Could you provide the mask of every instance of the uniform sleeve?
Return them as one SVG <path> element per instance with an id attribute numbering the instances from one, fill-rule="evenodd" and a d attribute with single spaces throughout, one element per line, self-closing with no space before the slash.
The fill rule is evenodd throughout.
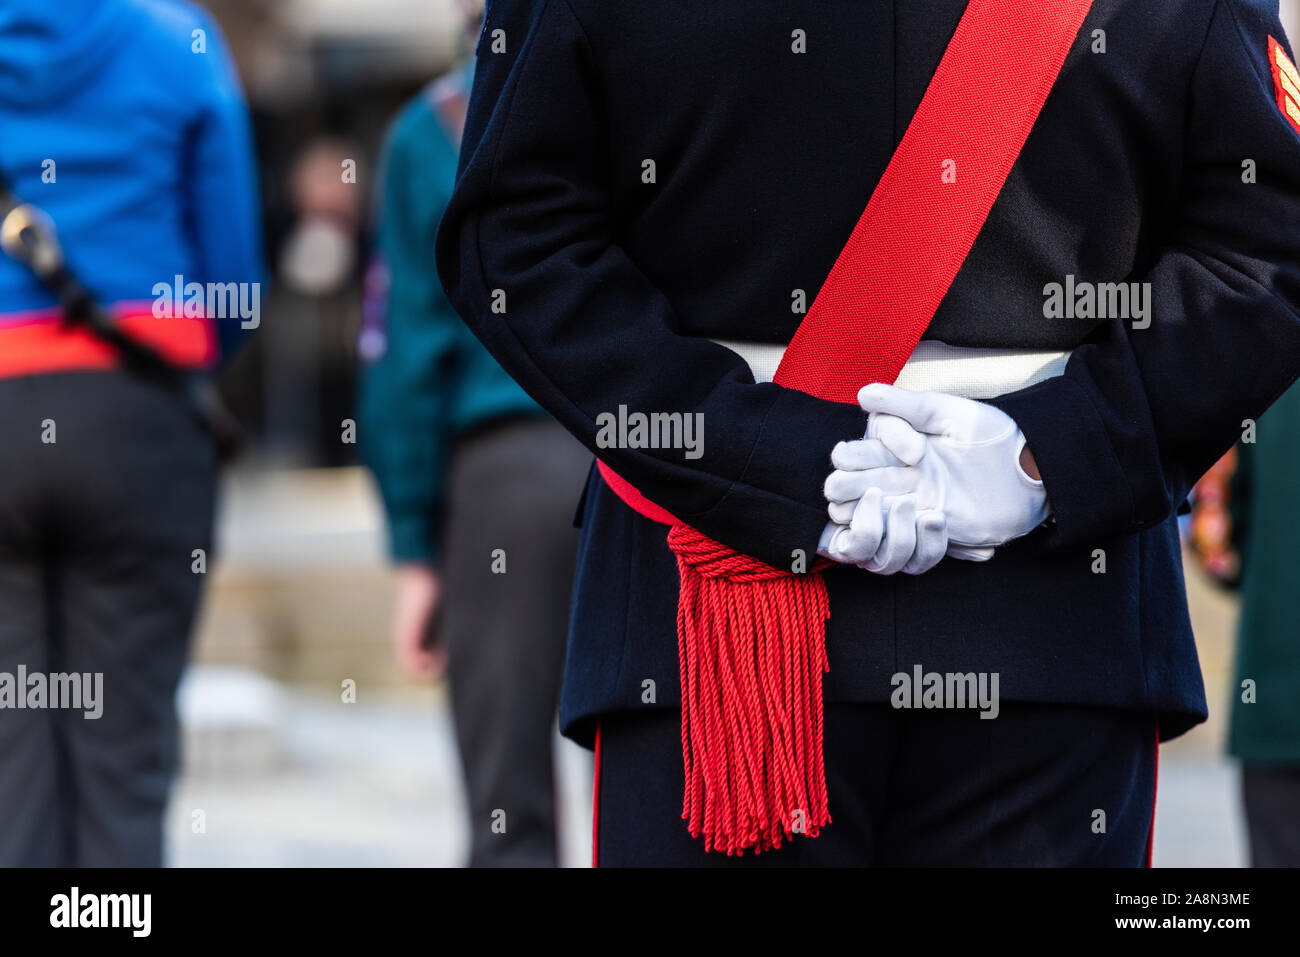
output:
<path id="1" fill-rule="evenodd" d="M 1183 169 L 1169 171 L 1181 183 L 1177 221 L 1148 275 L 1131 278 L 1151 283 L 1151 325 L 1143 330 L 1114 319 L 1101 336 L 1075 350 L 1062 376 L 992 401 L 1020 424 L 1041 472 L 1056 521 L 1049 540 L 1058 547 L 1082 546 L 1156 525 L 1173 514 L 1197 479 L 1240 437 L 1244 420 L 1257 418 L 1300 374 L 1300 136 L 1280 108 L 1269 64 L 1269 35 L 1285 43 L 1275 0 L 1218 0 L 1191 83 Z"/>
<path id="2" fill-rule="evenodd" d="M 812 555 L 827 517 L 821 489 L 835 442 L 863 435 L 866 418 L 860 409 L 823 401 L 771 384 L 754 384 L 746 365 L 727 348 L 681 334 L 682 323 L 671 302 L 621 246 L 610 213 L 610 182 L 640 177 L 640 169 L 611 169 L 597 62 L 584 30 L 565 0 L 497 0 L 491 4 L 482 39 L 457 187 L 438 236 L 439 271 L 452 302 L 495 357 L 531 396 L 611 467 L 653 501 L 717 540 L 777 567 L 789 567 L 793 548 Z M 703 454 L 691 459 L 683 449 L 605 448 L 598 441 L 598 416 L 617 415 L 621 405 L 629 412 L 699 415 L 703 428 Z M 663 189 L 671 171 L 661 170 L 657 187 Z"/>
<path id="3" fill-rule="evenodd" d="M 448 197 L 455 174 L 456 152 L 430 112 L 420 103 L 393 127 L 381 164 L 376 251 L 388 271 L 388 292 L 383 308 L 386 345 L 382 356 L 361 371 L 359 417 L 361 450 L 378 483 L 388 519 L 390 555 L 397 562 L 433 562 L 441 555 L 445 507 L 445 476 L 451 439 L 454 372 L 458 355 L 456 329 L 461 321 L 446 299 L 429 260 L 437 223 Z"/>
<path id="4" fill-rule="evenodd" d="M 186 203 L 188 221 L 196 254 L 201 283 L 263 283 L 264 277 L 259 195 L 250 122 L 241 87 L 223 37 L 215 22 L 205 16 L 201 23 L 206 35 L 207 52 L 193 55 L 201 73 L 195 82 L 202 104 L 191 131 L 189 169 L 185 181 L 190 191 Z M 216 320 L 223 361 L 229 359 L 248 332 L 239 315 Z M 265 302 L 267 289 L 261 288 L 261 302 Z"/>

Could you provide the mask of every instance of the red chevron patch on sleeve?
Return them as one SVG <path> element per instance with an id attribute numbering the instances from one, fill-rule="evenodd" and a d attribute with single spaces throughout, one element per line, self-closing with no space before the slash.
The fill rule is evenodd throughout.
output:
<path id="1" fill-rule="evenodd" d="M 1300 134 L 1300 71 L 1287 55 L 1281 43 L 1270 35 L 1268 41 L 1269 60 L 1275 87 L 1275 91 L 1278 105 L 1284 115 L 1295 129 Z"/>

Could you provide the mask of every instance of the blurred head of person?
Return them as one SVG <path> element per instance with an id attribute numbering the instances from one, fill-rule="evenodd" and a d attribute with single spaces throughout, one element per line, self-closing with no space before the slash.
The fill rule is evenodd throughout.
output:
<path id="1" fill-rule="evenodd" d="M 364 192 L 357 184 L 362 181 L 356 149 L 339 140 L 324 138 L 311 142 L 295 161 L 290 176 L 290 190 L 297 219 L 281 253 L 280 266 L 282 278 L 295 289 L 310 295 L 325 295 L 338 289 L 350 279 L 357 262 L 357 245 L 361 234 L 364 211 Z"/>

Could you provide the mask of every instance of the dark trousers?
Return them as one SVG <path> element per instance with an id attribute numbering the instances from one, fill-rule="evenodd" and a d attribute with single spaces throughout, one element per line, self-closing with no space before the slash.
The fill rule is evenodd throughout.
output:
<path id="1" fill-rule="evenodd" d="M 0 674 L 101 673 L 101 717 L 87 719 L 85 709 L 0 708 L 0 865 L 158 866 L 162 860 L 162 817 L 178 754 L 174 698 L 204 577 L 193 570 L 196 549 L 210 550 L 216 464 L 210 441 L 172 395 L 117 372 L 83 372 L 0 380 Z"/>
<path id="2" fill-rule="evenodd" d="M 459 444 L 452 458 L 444 571 L 443 639 L 446 643 L 451 701 L 466 785 L 471 826 L 470 866 L 555 866 L 557 859 L 556 816 L 552 751 L 553 727 L 562 668 L 577 538 L 572 514 L 591 460 L 589 454 L 554 421 L 540 418 L 509 422 L 479 433 Z"/>
<path id="3" fill-rule="evenodd" d="M 1300 867 L 1300 766 L 1265 766 L 1243 765 L 1242 781 L 1243 799 L 1249 834 L 1251 867 Z"/>
<path id="4" fill-rule="evenodd" d="M 975 711 L 898 711 L 885 704 L 827 704 L 825 716 L 825 766 L 832 821 L 816 839 L 797 838 L 774 852 L 736 857 L 704 852 L 702 842 L 691 838 L 681 817 L 683 774 L 678 711 L 650 710 L 609 715 L 601 719 L 596 788 L 596 860 L 598 866 L 1090 866 L 1139 867 L 1146 863 L 1154 809 L 1156 730 L 1152 715 L 1119 711 L 1003 702 L 998 718 L 983 721 Z"/>

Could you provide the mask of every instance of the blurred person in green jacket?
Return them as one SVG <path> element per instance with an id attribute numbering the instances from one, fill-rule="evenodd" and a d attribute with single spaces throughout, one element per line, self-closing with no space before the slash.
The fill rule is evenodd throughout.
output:
<path id="1" fill-rule="evenodd" d="M 446 668 L 471 817 L 470 866 L 554 866 L 557 862 L 552 743 L 577 539 L 572 519 L 591 456 L 539 408 L 484 350 L 445 298 L 434 268 L 432 250 L 436 228 L 452 189 L 471 76 L 467 67 L 438 80 L 403 108 L 390 129 L 381 165 L 375 255 L 367 273 L 361 351 L 360 446 L 380 488 L 388 519 L 391 556 L 399 569 L 393 636 L 398 661 L 412 676 L 433 677 Z"/>
<path id="2" fill-rule="evenodd" d="M 1300 556 L 1294 544 L 1300 536 L 1300 500 L 1296 496 L 1300 475 L 1300 387 L 1291 388 L 1255 425 L 1254 442 L 1244 441 L 1237 446 L 1238 464 L 1231 483 L 1230 505 L 1233 544 L 1240 557 L 1241 612 L 1229 744 L 1230 753 L 1242 761 L 1242 789 L 1253 867 L 1300 867 L 1300 628 L 1297 624 L 1296 591 L 1300 583 Z"/>

